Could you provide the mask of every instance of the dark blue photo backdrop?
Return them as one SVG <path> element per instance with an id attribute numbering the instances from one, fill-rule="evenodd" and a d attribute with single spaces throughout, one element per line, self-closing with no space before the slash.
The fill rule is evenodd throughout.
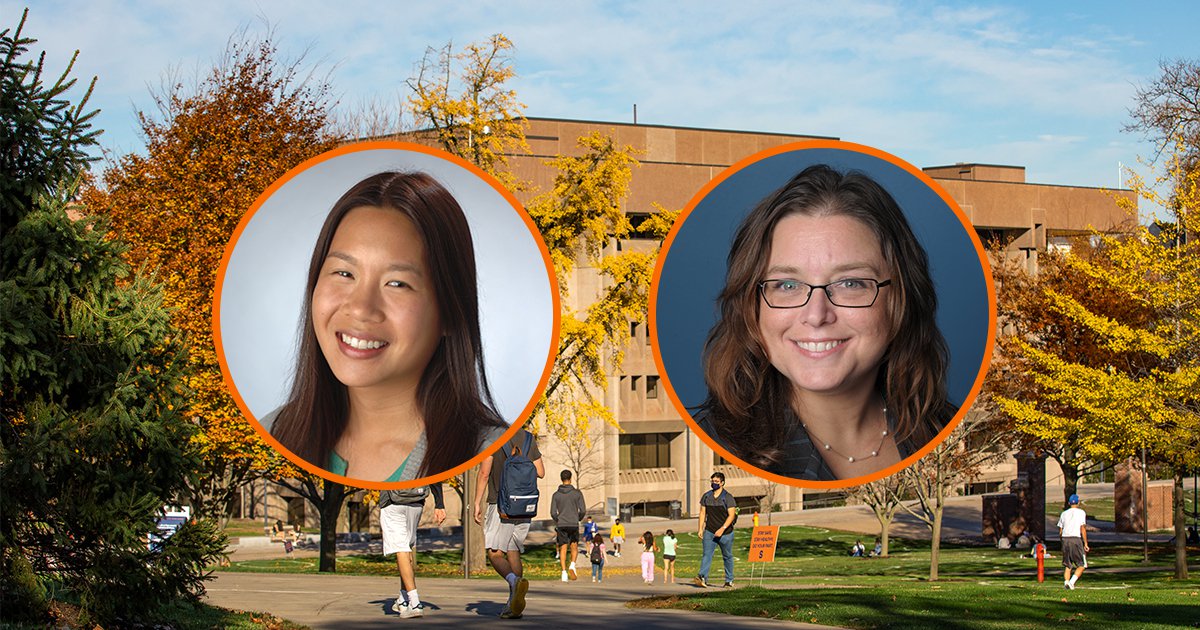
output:
<path id="1" fill-rule="evenodd" d="M 858 170 L 872 177 L 895 198 L 928 255 L 939 302 L 937 321 L 952 353 L 947 384 L 950 401 L 961 406 L 976 379 L 988 345 L 989 308 L 985 273 L 968 232 L 945 201 L 919 178 L 892 163 L 872 155 L 844 149 L 810 148 L 774 155 L 747 166 L 717 185 L 691 212 L 677 234 L 664 263 L 656 297 L 656 328 L 667 376 L 685 406 L 694 407 L 702 403 L 708 393 L 703 379 L 702 346 L 716 318 L 716 299 L 724 283 L 728 251 L 739 223 L 759 201 L 809 165 L 824 163 L 840 171 Z"/>

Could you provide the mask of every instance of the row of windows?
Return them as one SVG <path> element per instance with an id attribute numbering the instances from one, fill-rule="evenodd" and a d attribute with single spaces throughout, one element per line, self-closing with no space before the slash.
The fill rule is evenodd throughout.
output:
<path id="1" fill-rule="evenodd" d="M 619 468 L 625 470 L 647 468 L 665 468 L 671 466 L 671 455 L 670 442 L 682 434 L 676 433 L 657 433 L 623 434 L 618 436 L 619 454 Z M 727 465 L 731 463 L 714 451 L 712 459 L 712 465 Z"/>
<path id="2" fill-rule="evenodd" d="M 629 391 L 638 393 L 641 380 L 645 378 L 646 386 L 646 399 L 657 399 L 659 394 L 659 385 L 660 377 L 656 375 L 647 375 L 645 376 L 634 376 L 622 377 L 629 379 Z"/>

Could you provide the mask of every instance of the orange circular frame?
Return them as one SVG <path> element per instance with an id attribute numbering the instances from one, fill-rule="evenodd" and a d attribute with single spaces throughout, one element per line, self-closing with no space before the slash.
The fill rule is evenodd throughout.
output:
<path id="1" fill-rule="evenodd" d="M 656 261 L 649 298 L 649 316 L 652 352 L 657 369 L 670 401 L 683 419 L 702 441 L 720 455 L 750 473 L 777 483 L 809 489 L 837 489 L 876 481 L 896 473 L 916 462 L 945 440 L 963 420 L 978 395 L 989 367 L 995 340 L 997 315 L 996 300 L 990 265 L 985 250 L 969 220 L 947 191 L 921 170 L 895 156 L 869 146 L 834 140 L 818 140 L 790 143 L 762 151 L 741 160 L 721 172 L 696 193 L 678 217 L 663 244 Z M 752 465 L 730 453 L 707 434 L 691 416 L 672 384 L 663 359 L 659 338 L 658 301 L 663 268 L 672 245 L 689 215 L 714 189 L 746 167 L 772 156 L 811 149 L 833 149 L 863 154 L 888 162 L 916 178 L 936 194 L 953 212 L 967 234 L 976 252 L 986 285 L 988 316 L 987 336 L 979 370 L 957 413 L 935 438 L 911 455 L 898 463 L 867 475 L 834 481 L 823 481 L 799 479 L 772 473 Z"/>
<path id="2" fill-rule="evenodd" d="M 527 420 L 547 386 L 560 340 L 559 336 L 561 321 L 558 283 L 549 252 L 540 233 L 521 203 L 501 184 L 474 164 L 439 149 L 412 143 L 396 141 L 372 141 L 349 144 L 314 157 L 293 168 L 278 179 L 260 195 L 239 222 L 224 250 L 217 277 L 213 307 L 213 336 L 217 355 L 226 387 L 238 407 L 261 438 L 295 465 L 317 476 L 352 487 L 382 490 L 409 488 L 442 481 L 465 472 L 481 463 L 517 433 Z M 527 403 L 503 435 L 469 460 L 447 471 L 414 480 L 395 482 L 367 481 L 334 474 L 297 456 L 275 439 L 257 419 L 243 399 L 233 379 L 226 358 L 221 331 L 221 300 L 228 266 L 238 240 L 260 207 L 286 184 L 311 167 L 343 155 L 373 150 L 385 150 L 422 153 L 453 164 L 469 172 L 487 184 L 507 201 L 528 230 L 539 250 L 549 284 L 552 312 L 551 336 L 548 355 L 538 382 Z"/>

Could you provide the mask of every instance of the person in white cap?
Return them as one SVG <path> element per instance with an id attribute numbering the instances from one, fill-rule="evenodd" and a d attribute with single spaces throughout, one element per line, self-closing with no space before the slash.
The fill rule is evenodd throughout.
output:
<path id="1" fill-rule="evenodd" d="M 1086 514 L 1083 509 L 1079 508 L 1080 500 L 1078 494 L 1072 494 L 1068 499 L 1069 508 L 1061 513 L 1057 525 L 1062 543 L 1063 554 L 1062 561 L 1064 568 L 1064 587 L 1073 591 L 1077 581 L 1087 566 L 1086 553 L 1090 551 L 1087 541 L 1086 528 Z"/>

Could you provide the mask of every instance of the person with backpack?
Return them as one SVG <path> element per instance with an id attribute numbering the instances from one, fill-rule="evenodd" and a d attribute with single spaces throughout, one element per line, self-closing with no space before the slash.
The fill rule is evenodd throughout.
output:
<path id="1" fill-rule="evenodd" d="M 655 537 L 651 531 L 645 531 L 640 540 L 643 548 L 640 560 L 641 560 L 642 573 L 643 579 L 647 585 L 653 585 L 654 581 L 655 558 L 655 554 L 659 549 L 655 541 Z"/>
<path id="2" fill-rule="evenodd" d="M 572 483 L 572 471 L 565 469 L 560 472 L 561 485 L 552 497 L 550 515 L 555 524 L 557 546 L 562 573 L 561 577 L 562 581 L 577 580 L 576 559 L 578 554 L 580 521 L 586 516 L 586 504 L 583 494 Z"/>
<path id="3" fill-rule="evenodd" d="M 544 477 L 545 471 L 540 451 L 533 435 L 521 428 L 500 450 L 483 460 L 478 475 L 473 505 L 475 522 L 484 526 L 484 542 L 490 563 L 499 575 L 507 581 L 509 588 L 508 602 L 499 616 L 505 619 L 517 619 L 522 617 L 529 583 L 523 576 L 521 556 L 532 518 L 536 515 L 539 496 L 537 480 Z M 486 510 L 482 507 L 486 491 Z"/>
<path id="4" fill-rule="evenodd" d="M 603 568 L 606 562 L 606 549 L 602 535 L 596 533 L 593 537 L 590 543 L 590 548 L 589 557 L 592 567 L 592 582 L 598 583 L 603 581 Z"/>
<path id="5" fill-rule="evenodd" d="M 434 523 L 439 526 L 446 518 L 441 482 L 429 485 L 397 490 L 385 490 L 380 492 L 380 526 L 382 531 L 384 556 L 395 553 L 401 589 L 391 609 L 404 618 L 422 617 L 425 612 L 415 584 L 415 545 L 418 526 L 423 512 L 427 497 L 432 495 L 434 499 Z"/>

